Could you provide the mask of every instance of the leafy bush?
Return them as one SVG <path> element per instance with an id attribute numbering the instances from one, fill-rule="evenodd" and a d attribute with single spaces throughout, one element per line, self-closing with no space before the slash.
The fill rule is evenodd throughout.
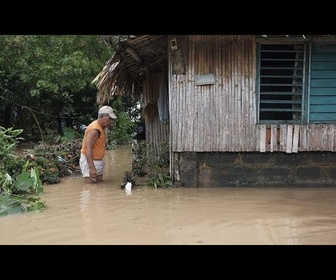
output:
<path id="1" fill-rule="evenodd" d="M 29 168 L 29 160 L 24 161 L 23 159 L 14 152 L 14 148 L 21 138 L 18 136 L 22 133 L 22 129 L 13 130 L 13 128 L 5 129 L 4 127 L 0 127 L 0 216 L 14 213 L 37 210 L 46 208 L 45 202 L 39 197 L 34 197 L 34 195 L 38 195 L 43 193 L 43 188 L 38 169 L 34 168 Z"/>
<path id="2" fill-rule="evenodd" d="M 158 187 L 165 188 L 171 187 L 173 185 L 168 171 L 169 163 L 169 145 L 166 143 L 162 143 L 158 148 L 154 146 L 143 141 L 138 143 L 134 143 L 132 150 L 132 169 L 131 174 L 139 176 L 148 176 L 147 184 L 156 188 Z"/>
<path id="3" fill-rule="evenodd" d="M 133 135 L 136 127 L 136 123 L 132 122 L 128 114 L 124 112 L 122 112 L 118 114 L 118 119 L 117 117 L 116 123 L 111 126 L 108 131 L 109 132 L 107 137 L 109 146 L 108 148 L 112 147 L 116 145 L 124 145 L 129 144 L 131 143 L 133 139 Z"/>

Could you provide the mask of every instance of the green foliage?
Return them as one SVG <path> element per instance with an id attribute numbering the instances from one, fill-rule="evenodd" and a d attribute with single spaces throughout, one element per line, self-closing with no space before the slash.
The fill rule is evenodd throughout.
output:
<path id="1" fill-rule="evenodd" d="M 24 207 L 23 207 L 21 202 L 22 202 L 20 198 L 11 196 L 7 194 L 0 194 L 0 216 L 4 216 L 5 215 L 18 213 L 23 212 Z"/>
<path id="2" fill-rule="evenodd" d="M 15 177 L 15 180 L 9 185 L 10 189 L 10 193 L 15 194 L 21 195 L 30 194 L 42 194 L 43 192 L 43 188 L 42 183 L 40 179 L 38 170 L 34 168 L 32 168 L 28 171 L 26 168 L 28 167 L 28 160 L 26 164 L 23 168 L 23 169 L 19 175 Z M 6 189 L 9 186 L 5 186 Z"/>
<path id="3" fill-rule="evenodd" d="M 125 112 L 129 116 L 132 121 L 139 121 L 140 116 L 139 111 L 138 104 L 138 100 L 128 94 L 124 94 L 126 95 L 118 96 L 114 96 L 112 100 L 113 108 L 118 112 Z"/>
<path id="4" fill-rule="evenodd" d="M 116 145 L 126 145 L 132 142 L 136 126 L 136 123 L 134 122 L 135 118 L 139 113 L 138 109 L 136 107 L 136 100 L 126 94 L 125 96 L 114 96 L 112 102 L 112 106 L 116 112 L 117 118 L 116 122 L 112 124 L 108 132 L 108 149 L 112 148 Z"/>
<path id="5" fill-rule="evenodd" d="M 38 169 L 40 173 L 40 177 L 43 183 L 55 184 L 59 182 L 61 177 L 65 176 L 70 175 L 74 172 L 79 172 L 78 164 L 81 146 L 81 139 L 77 138 L 76 139 L 70 140 L 65 141 L 59 144 L 51 145 L 47 144 L 43 144 L 37 145 L 32 149 L 28 151 L 30 155 L 30 160 L 29 165 Z"/>
<path id="6" fill-rule="evenodd" d="M 147 144 L 143 141 L 139 141 L 141 142 L 135 142 L 132 146 L 132 172 L 136 175 L 141 177 L 147 175 L 146 169 L 147 161 Z"/>
<path id="7" fill-rule="evenodd" d="M 150 178 L 148 182 L 148 185 L 156 188 L 168 188 L 172 186 L 173 185 L 171 181 L 170 176 L 162 174 L 158 174 L 153 177 Z"/>
<path id="8" fill-rule="evenodd" d="M 45 203 L 38 197 L 33 196 L 43 193 L 43 187 L 40 179 L 38 170 L 31 168 L 28 171 L 29 165 L 28 161 L 23 162 L 19 156 L 15 154 L 13 150 L 19 138 L 19 134 L 22 133 L 22 130 L 5 129 L 1 126 L 0 141 L 1 152 L 0 169 L 0 215 L 4 215 L 26 211 L 38 210 L 46 207 Z M 21 170 L 19 171 L 18 165 L 21 165 Z M 12 176 L 8 173 L 11 172 Z"/>
<path id="9" fill-rule="evenodd" d="M 130 144 L 133 138 L 133 134 L 135 129 L 135 123 L 131 121 L 131 120 L 128 114 L 124 112 L 120 112 L 114 126 L 113 124 L 109 130 L 109 134 L 110 132 L 108 139 L 114 143 L 116 145 L 121 145 Z"/>
<path id="10" fill-rule="evenodd" d="M 96 97 L 96 86 L 91 83 L 111 56 L 113 51 L 110 46 L 100 39 L 98 35 L 0 35 L 0 62 L 1 66 L 0 75 L 0 100 L 2 105 L 0 109 L 0 125 L 24 129 L 23 137 L 27 140 L 44 140 L 40 132 L 35 129 L 34 125 L 40 125 L 43 131 L 47 128 L 54 129 L 53 124 L 57 118 L 70 118 L 80 121 L 85 124 L 91 121 L 93 113 L 97 110 Z"/>
<path id="11" fill-rule="evenodd" d="M 138 101 L 128 94 L 123 96 L 115 96 L 112 100 L 112 106 L 117 114 L 117 120 L 108 131 L 108 144 L 107 149 L 111 149 L 118 145 L 127 145 L 133 142 L 134 138 L 135 131 L 137 126 L 136 121 L 139 120 L 139 110 L 137 106 Z M 128 181 L 135 185 L 135 181 L 134 176 L 138 175 L 143 176 L 147 173 L 142 171 L 144 163 L 143 164 L 144 159 L 140 159 L 141 155 L 142 155 L 141 151 L 136 151 L 134 150 L 132 151 L 138 154 L 137 161 L 133 162 L 132 171 L 125 171 L 124 177 L 121 185 L 122 189 Z"/>
<path id="12" fill-rule="evenodd" d="M 34 178 L 30 177 L 30 173 L 26 171 L 23 172 L 17 176 L 15 181 L 13 184 L 12 189 L 17 193 L 24 193 L 28 192 L 30 188 L 34 183 Z"/>
<path id="13" fill-rule="evenodd" d="M 70 128 L 64 128 L 63 131 L 63 137 L 64 141 L 69 141 L 74 139 L 78 136 L 75 134 L 78 134 L 74 129 Z"/>
<path id="14" fill-rule="evenodd" d="M 101 69 L 102 63 L 110 58 L 111 54 L 110 50 L 97 36 L 89 35 L 0 35 L 0 45 L 2 52 L 0 55 L 0 62 L 2 66 L 2 74 L 10 84 L 14 79 L 29 86 L 29 91 L 32 96 L 39 96 L 44 92 L 48 92 L 57 94 L 59 98 L 67 99 L 71 98 L 71 92 L 77 92 L 90 85 L 93 79 Z"/>
<path id="15" fill-rule="evenodd" d="M 167 171 L 169 166 L 169 145 L 166 143 L 162 143 L 158 148 L 154 146 L 143 141 L 142 141 L 132 146 L 132 169 L 131 174 L 139 176 L 148 176 L 147 182 L 149 186 L 165 188 L 171 187 L 173 185 L 170 177 Z"/>
<path id="16" fill-rule="evenodd" d="M 6 159 L 3 163 L 2 169 L 0 173 L 0 216 L 20 212 L 41 210 L 46 208 L 46 204 L 38 197 L 33 197 L 43 193 L 43 187 L 42 183 L 48 183 L 53 184 L 59 182 L 60 177 L 71 174 L 75 170 L 78 165 L 79 156 L 81 145 L 81 140 L 75 139 L 64 143 L 53 145 L 49 145 L 43 144 L 37 145 L 32 149 L 27 151 L 27 159 L 15 154 L 12 150 L 8 152 Z M 8 132 L 17 133 L 10 129 Z M 6 129 L 4 134 L 7 135 Z M 5 149 L 6 151 L 11 149 Z"/>
<path id="17" fill-rule="evenodd" d="M 24 197 L 16 196 L 0 193 L 0 216 L 3 216 L 11 214 L 15 214 L 30 211 L 36 211 L 44 209 L 47 207 L 44 201 L 39 198 L 33 197 Z"/>
<path id="18" fill-rule="evenodd" d="M 63 135 L 59 135 L 55 138 L 55 142 L 66 142 L 77 139 L 80 137 L 80 134 L 72 128 L 68 127 L 65 127 L 63 130 Z"/>
<path id="19" fill-rule="evenodd" d="M 23 165 L 23 161 L 20 162 L 21 166 L 17 164 L 17 160 L 18 156 L 14 152 L 14 148 L 21 138 L 18 136 L 22 133 L 22 129 L 15 130 L 12 128 L 7 129 L 0 126 L 0 191 L 1 189 L 1 185 L 9 178 L 6 178 L 6 173 L 10 172 L 15 175 L 18 175 L 21 171 Z"/>
<path id="20" fill-rule="evenodd" d="M 0 149 L 0 166 L 3 165 L 4 161 L 5 160 L 9 157 L 12 156 L 12 151 L 14 150 L 15 146 L 22 138 L 19 137 L 23 130 L 22 129 L 18 129 L 14 130 L 13 128 L 9 128 L 7 129 L 1 126 L 0 127 L 0 144 L 1 142 Z"/>

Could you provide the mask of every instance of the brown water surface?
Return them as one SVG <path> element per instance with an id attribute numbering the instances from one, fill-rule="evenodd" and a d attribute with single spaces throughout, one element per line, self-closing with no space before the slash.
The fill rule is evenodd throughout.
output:
<path id="1" fill-rule="evenodd" d="M 130 196 L 120 187 L 125 171 L 130 170 L 131 158 L 131 147 L 124 146 L 108 152 L 106 156 L 106 173 L 103 184 L 85 185 L 82 177 L 78 176 L 63 178 L 59 184 L 44 186 L 45 192 L 41 197 L 46 201 L 48 208 L 40 212 L 31 212 L 0 217 L 0 244 L 14 245 L 27 244 L 53 245 L 84 244 L 114 244 L 123 245 L 131 244 L 196 245 L 219 244 L 251 245 L 336 244 L 336 188 L 256 188 L 183 188 L 155 189 L 142 184 L 133 186 Z"/>

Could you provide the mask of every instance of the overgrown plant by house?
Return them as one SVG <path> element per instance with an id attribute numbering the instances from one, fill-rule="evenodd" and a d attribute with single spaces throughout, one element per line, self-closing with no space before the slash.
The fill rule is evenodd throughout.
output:
<path id="1" fill-rule="evenodd" d="M 131 174 L 142 177 L 147 176 L 148 177 L 147 184 L 152 187 L 158 188 L 167 188 L 173 185 L 170 177 L 169 170 L 169 147 L 167 143 L 162 143 L 157 149 L 153 145 L 149 144 L 144 141 L 139 141 L 141 142 L 134 143 L 132 149 L 132 169 Z"/>

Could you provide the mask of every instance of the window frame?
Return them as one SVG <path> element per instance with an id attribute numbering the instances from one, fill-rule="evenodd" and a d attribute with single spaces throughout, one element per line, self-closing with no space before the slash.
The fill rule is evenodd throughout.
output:
<path id="1" fill-rule="evenodd" d="M 307 109 L 309 94 L 309 83 L 308 85 L 309 78 L 308 74 L 308 69 L 310 69 L 310 44 L 299 39 L 292 38 L 288 40 L 285 39 L 281 40 L 278 39 L 274 40 L 267 39 L 265 40 L 257 40 L 256 53 L 256 90 L 257 96 L 256 100 L 257 116 L 257 124 L 298 124 L 307 123 L 309 113 Z M 303 54 L 302 61 L 303 65 L 302 74 L 302 83 L 301 106 L 301 120 L 284 120 L 286 119 L 278 120 L 267 119 L 260 120 L 261 94 L 261 79 L 260 75 L 261 65 L 261 46 L 266 44 L 271 45 L 303 45 Z"/>
<path id="2" fill-rule="evenodd" d="M 315 49 L 315 44 L 330 44 L 335 46 L 334 56 L 336 57 L 336 35 L 307 35 L 309 36 L 301 35 L 256 35 L 256 75 L 255 82 L 256 90 L 255 88 L 256 96 L 256 116 L 257 124 L 285 124 L 289 123 L 294 124 L 325 124 L 336 123 L 336 110 L 331 112 L 335 116 L 330 116 L 329 119 L 323 120 L 322 116 L 320 121 L 310 120 L 311 113 L 312 91 L 316 91 L 316 79 L 314 83 L 314 89 L 312 87 L 311 80 L 317 78 L 313 76 L 314 69 L 312 69 L 313 65 L 313 49 Z M 301 121 L 269 120 L 260 120 L 260 62 L 260 44 L 305 44 L 306 55 L 304 55 L 304 66 L 303 79 L 302 83 L 304 87 L 302 94 L 302 110 Z M 336 101 L 336 96 L 335 92 L 336 88 L 336 74 L 332 81 L 329 82 L 333 84 L 333 87 L 323 95 L 333 95 Z M 329 68 L 322 68 L 322 71 L 327 71 L 330 69 Z M 321 111 L 321 113 L 328 113 L 328 111 Z M 336 62 L 336 59 L 329 62 Z M 334 67 L 331 71 L 336 71 Z M 314 92 L 314 96 L 316 96 L 316 92 Z M 325 105 L 330 103 L 324 103 Z M 321 85 L 322 89 L 323 85 Z"/>

